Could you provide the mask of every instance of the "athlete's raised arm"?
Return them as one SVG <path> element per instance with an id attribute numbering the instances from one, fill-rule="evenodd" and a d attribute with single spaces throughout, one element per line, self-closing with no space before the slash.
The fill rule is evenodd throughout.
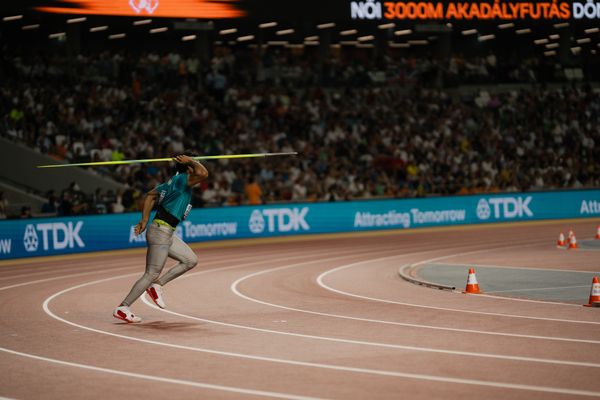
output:
<path id="1" fill-rule="evenodd" d="M 188 166 L 188 186 L 193 186 L 207 179 L 209 174 L 207 169 L 199 162 L 186 155 L 179 155 L 174 158 L 177 163 L 183 164 Z"/>

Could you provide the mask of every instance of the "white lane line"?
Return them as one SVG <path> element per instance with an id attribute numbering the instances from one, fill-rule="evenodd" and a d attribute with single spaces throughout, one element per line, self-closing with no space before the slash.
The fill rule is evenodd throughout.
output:
<path id="1" fill-rule="evenodd" d="M 358 373 L 422 380 L 492 387 L 550 393 L 600 397 L 600 392 L 543 386 L 515 384 L 480 380 L 456 378 L 430 375 L 350 367 L 338 365 L 323 364 L 282 359 L 221 351 L 162 342 L 123 335 L 88 327 L 69 321 L 53 313 L 49 307 L 49 303 L 54 299 L 68 292 L 84 287 L 108 281 L 119 279 L 123 276 L 98 280 L 70 287 L 54 294 L 45 300 L 42 307 L 49 316 L 63 323 L 93 332 L 133 341 L 180 349 L 239 358 L 301 366 Z M 126 274 L 129 276 L 134 274 Z"/>
<path id="2" fill-rule="evenodd" d="M 365 341 L 304 334 L 285 331 L 274 330 L 230 323 L 207 319 L 163 309 L 159 308 L 153 304 L 143 295 L 142 301 L 151 308 L 173 315 L 193 320 L 229 327 L 279 335 L 296 337 L 340 343 L 358 345 L 423 352 L 463 356 L 499 359 L 528 362 L 542 363 L 583 367 L 600 368 L 600 364 L 595 363 L 571 361 L 527 357 L 502 355 L 486 353 L 472 352 L 451 350 L 414 346 Z"/>
<path id="3" fill-rule="evenodd" d="M 186 381 L 160 377 L 96 367 L 83 364 L 79 364 L 18 352 L 0 347 L 0 350 L 14 354 L 45 361 L 82 368 L 138 378 L 205 388 L 219 390 L 270 397 L 289 399 L 313 399 L 315 398 L 280 393 L 209 384 L 205 383 Z M 47 314 L 60 321 L 80 328 L 86 330 L 129 339 L 132 340 L 138 340 L 136 338 L 120 335 L 93 329 L 67 321 L 57 316 L 50 311 L 48 305 L 51 298 L 47 298 L 43 305 L 43 309 Z M 268 262 L 286 261 L 291 258 L 299 258 L 293 256 L 296 252 L 282 252 L 288 256 L 267 261 L 263 260 L 227 267 L 219 270 L 233 269 Z M 107 278 L 77 286 L 81 287 L 101 282 L 119 279 L 130 276 L 138 275 L 140 273 L 136 272 L 115 277 Z M 58 278 L 48 278 L 48 279 L 33 281 L 0 289 L 1 290 L 14 287 L 54 280 Z M 230 262 L 234 260 L 247 260 L 248 256 L 229 259 L 221 259 L 220 262 Z M 84 273 L 61 276 L 64 278 L 92 274 L 90 273 Z M 195 273 L 197 274 L 211 272 L 215 270 L 211 269 Z M 183 348 L 175 345 L 162 344 L 170 347 Z M 91 273 L 111 272 L 109 271 L 98 271 Z M 71 288 L 62 292 L 73 290 L 76 288 Z M 220 352 L 211 352 L 218 355 Z M 348 253 L 347 257 L 352 255 L 352 253 Z M 138 341 L 144 341 L 142 338 Z M 206 352 L 211 353 L 208 349 Z M 145 341 L 150 343 L 153 341 Z M 157 342 L 153 344 L 161 344 Z"/>
<path id="4" fill-rule="evenodd" d="M 116 375 L 158 382 L 188 386 L 199 388 L 230 392 L 239 394 L 260 396 L 264 397 L 297 400 L 302 400 L 317 399 L 313 397 L 299 396 L 283 393 L 273 392 L 260 390 L 248 389 L 238 387 L 218 385 L 200 382 L 190 381 L 136 373 L 112 369 L 65 361 L 16 351 L 0 347 L 0 351 L 19 356 L 60 365 Z"/>
<path id="5" fill-rule="evenodd" d="M 106 273 L 137 267 L 141 268 L 141 265 L 140 266 L 134 265 L 106 270 L 102 269 L 103 270 L 64 275 L 20 283 L 2 287 L 0 287 L 0 291 L 6 290 L 14 288 L 52 281 L 62 279 L 90 275 Z M 221 257 L 215 256 L 208 260 L 207 264 L 202 264 L 207 260 L 202 258 L 199 263 L 203 265 L 201 267 L 218 265 L 238 261 L 244 261 L 248 259 L 249 256 L 224 259 Z M 111 263 L 105 264 L 100 268 L 116 266 L 128 263 L 129 261 L 120 261 Z M 282 255 L 287 254 L 288 256 L 293 256 L 296 252 L 283 252 L 277 255 Z M 264 260 L 251 263 L 243 264 L 241 265 L 251 265 L 265 262 Z M 140 268 L 138 274 L 143 274 L 142 270 Z M 287 260 L 288 258 L 278 259 L 276 260 Z M 212 271 L 213 269 L 202 271 L 205 272 Z M 165 269 L 170 268 L 165 265 Z M 226 270 L 230 268 L 222 268 Z"/>
<path id="6" fill-rule="evenodd" d="M 233 328 L 251 330 L 266 333 L 320 340 L 341 343 L 372 346 L 377 347 L 446 354 L 453 355 L 501 359 L 517 361 L 544 363 L 560 365 L 580 366 L 584 367 L 599 368 L 600 364 L 539 358 L 500 355 L 487 353 L 469 352 L 422 347 L 401 345 L 355 340 L 302 334 L 290 332 L 258 328 L 249 326 L 229 323 L 191 316 L 189 315 L 161 309 L 154 307 L 156 309 L 174 315 L 186 318 Z M 349 257 L 355 257 L 357 254 L 353 253 L 342 256 L 331 257 L 298 263 L 282 267 L 278 267 L 274 269 L 284 269 L 293 268 L 310 264 L 326 262 L 338 260 Z M 244 278 L 240 278 L 231 285 L 231 289 L 239 296 L 244 298 L 246 297 L 235 288 Z M 360 256 L 365 256 L 369 254 L 381 254 L 382 250 L 374 250 L 374 251 L 358 254 Z M 143 296 L 142 301 L 153 308 L 151 303 Z M 250 276 L 257 276 L 267 271 L 259 271 L 258 273 L 250 274 Z M 391 257 L 403 257 L 407 254 L 401 256 L 397 255 Z"/>
<path id="7" fill-rule="evenodd" d="M 229 262 L 244 261 L 251 257 L 273 255 L 275 251 L 277 255 L 283 255 L 288 254 L 293 255 L 299 252 L 290 250 L 286 251 L 271 250 L 267 251 L 259 251 L 261 252 L 252 253 L 239 257 L 223 259 L 222 255 L 216 254 L 211 254 L 205 255 L 202 251 L 200 254 L 196 253 L 199 257 L 199 268 L 208 265 L 219 264 Z M 45 265 L 36 266 L 33 268 L 45 268 L 42 270 L 37 270 L 33 272 L 14 275 L 8 275 L 0 277 L 0 281 L 14 279 L 30 277 L 39 277 L 50 274 L 56 274 L 62 272 L 67 272 L 80 267 L 79 262 L 90 262 L 86 259 L 84 260 L 72 260 L 70 265 L 62 265 L 58 267 Z M 141 271 L 143 271 L 144 263 L 143 259 L 137 260 L 132 259 L 124 261 L 123 260 L 90 268 L 103 269 L 107 267 L 125 264 L 132 266 L 139 266 Z M 30 266 L 22 267 L 18 269 L 30 269 Z M 304 246 L 300 249 L 308 249 L 310 246 Z M 167 269 L 170 267 L 166 265 L 165 268 Z M 54 263 L 59 261 L 50 261 Z M 39 282 L 45 281 L 40 279 Z M 1 291 L 5 288 L 0 288 Z"/>
<path id="8" fill-rule="evenodd" d="M 97 333 L 143 343 L 204 353 L 260 361 L 270 362 L 291 365 L 349 372 L 403 378 L 472 385 L 541 392 L 596 397 L 600 397 L 600 392 L 543 386 L 515 384 L 480 380 L 456 378 L 430 375 L 360 368 L 291 360 L 215 350 L 204 348 L 187 346 L 128 336 L 84 326 L 67 320 L 53 313 L 49 308 L 49 303 L 54 299 L 68 292 L 84 287 L 121 278 L 123 277 L 112 277 L 82 284 L 68 288 L 54 294 L 46 299 L 43 304 L 44 311 L 53 318 L 66 324 Z"/>
<path id="9" fill-rule="evenodd" d="M 491 291 L 487 291 L 485 292 L 489 294 L 494 293 L 503 293 L 522 292 L 537 291 L 552 290 L 561 289 L 582 288 L 586 288 L 591 286 L 589 285 L 579 285 L 575 286 L 569 286 L 551 287 L 535 288 L 517 289 L 503 290 Z"/>
<path id="10" fill-rule="evenodd" d="M 31 285 L 35 284 L 48 282 L 61 279 L 83 276 L 100 274 L 105 273 L 110 273 L 110 272 L 133 268 L 133 266 L 129 266 L 125 267 L 114 268 L 109 270 L 95 271 L 80 273 L 65 275 L 63 275 L 56 277 L 42 279 L 20 283 L 2 287 L 0 289 L 2 291 L 14 288 Z M 120 265 L 119 263 L 114 265 Z"/>
<path id="11" fill-rule="evenodd" d="M 443 327 L 419 324 L 415 324 L 391 321 L 354 317 L 343 315 L 319 312 L 315 311 L 290 307 L 285 306 L 268 302 L 251 297 L 241 292 L 238 288 L 242 282 L 260 275 L 290 268 L 293 266 L 285 266 L 265 270 L 246 275 L 232 283 L 230 289 L 238 296 L 250 301 L 272 307 L 293 311 L 322 316 L 351 320 L 407 327 L 429 329 L 454 332 L 479 334 L 496 336 L 515 337 L 521 338 L 581 343 L 600 344 L 600 340 L 579 339 L 547 336 L 507 333 L 456 328 Z M 414 255 L 417 253 L 412 253 L 409 255 Z"/>
<path id="12" fill-rule="evenodd" d="M 433 306 L 390 300 L 360 295 L 336 289 L 324 283 L 324 278 L 328 275 L 350 268 L 382 260 L 387 257 L 359 262 L 335 268 L 327 271 L 321 274 L 317 277 L 317 281 L 318 285 L 330 291 L 347 296 L 373 301 L 406 306 L 444 311 L 481 315 L 487 315 L 508 318 L 513 318 L 537 320 L 570 323 L 600 325 L 600 322 L 565 319 L 543 317 L 527 316 L 523 315 L 502 313 L 497 313 L 469 310 Z M 511 246 L 495 248 L 491 248 L 486 250 L 479 250 L 471 252 L 460 253 L 452 255 L 427 260 L 414 264 L 416 266 L 425 263 L 436 261 L 440 259 L 486 251 L 503 249 L 517 247 L 523 247 L 523 244 L 518 246 Z M 493 297 L 505 300 L 513 300 L 513 299 L 505 297 Z M 568 304 L 558 303 L 557 305 L 573 306 L 572 304 Z"/>

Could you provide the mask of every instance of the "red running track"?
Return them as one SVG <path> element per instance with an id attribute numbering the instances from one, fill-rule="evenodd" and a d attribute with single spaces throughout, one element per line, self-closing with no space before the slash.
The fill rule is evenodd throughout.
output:
<path id="1" fill-rule="evenodd" d="M 599 271 L 599 252 L 555 250 L 556 233 L 567 226 L 565 221 L 328 236 L 214 245 L 196 245 L 200 266 L 164 288 L 168 310 L 159 310 L 142 298 L 131 308 L 145 320 L 140 324 L 123 324 L 111 317 L 111 312 L 143 270 L 144 253 L 140 250 L 12 261 L 0 263 L 1 334 L 0 339 L 0 396 L 19 399 L 112 398 L 173 398 L 248 399 L 253 398 L 410 399 L 567 399 L 600 397 L 600 309 L 564 304 L 524 301 L 454 293 L 417 286 L 400 279 L 397 272 L 401 265 L 435 259 L 465 262 L 492 261 L 502 265 L 586 271 Z M 569 222 L 581 239 L 595 231 L 596 220 Z"/>

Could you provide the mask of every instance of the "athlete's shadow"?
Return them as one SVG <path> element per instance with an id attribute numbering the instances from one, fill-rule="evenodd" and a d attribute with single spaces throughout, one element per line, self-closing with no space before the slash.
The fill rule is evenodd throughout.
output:
<path id="1" fill-rule="evenodd" d="M 201 324 L 196 323 L 184 322 L 176 322 L 154 321 L 149 322 L 145 322 L 132 324 L 126 324 L 130 327 L 138 329 L 150 330 L 163 331 L 179 331 L 190 330 L 196 328 Z"/>

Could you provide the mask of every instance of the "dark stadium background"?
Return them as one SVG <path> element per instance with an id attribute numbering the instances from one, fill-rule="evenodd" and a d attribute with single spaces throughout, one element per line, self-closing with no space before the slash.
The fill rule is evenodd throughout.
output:
<path id="1" fill-rule="evenodd" d="M 1 6 L 2 91 L 0 102 L 3 125 L 0 135 L 65 162 L 92 160 L 92 150 L 102 149 L 105 158 L 169 157 L 174 150 L 190 149 L 203 154 L 287 149 L 301 151 L 301 158 L 262 163 L 232 162 L 225 169 L 210 162 L 214 179 L 202 189 L 224 190 L 219 196 L 196 194 L 195 206 L 248 204 L 246 188 L 254 179 L 264 192 L 259 202 L 328 201 L 554 189 L 598 186 L 598 83 L 600 79 L 598 19 L 533 21 L 529 20 L 360 21 L 350 19 L 350 1 L 263 1 L 223 2 L 243 12 L 245 17 L 226 19 L 180 18 L 154 18 L 142 12 L 138 17 L 43 13 L 37 7 L 78 4 L 55 1 L 3 2 Z M 115 183 L 95 185 L 84 178 L 41 177 L 31 169 L 13 166 L 24 159 L 4 145 L 2 183 L 8 187 L 2 194 L 6 217 L 112 212 L 117 198 L 125 197 L 124 211 L 136 211 L 143 193 L 167 175 L 169 169 L 155 166 L 97 170 Z M 87 105 L 74 118 L 96 118 L 103 112 L 115 115 L 109 127 L 84 133 L 75 121 L 60 117 L 51 133 L 42 134 L 44 124 L 60 111 L 63 97 L 75 92 L 80 102 L 93 91 L 105 91 L 121 89 L 126 97 L 112 110 Z M 185 106 L 211 115 L 202 121 L 173 111 L 180 108 L 168 103 L 152 113 L 147 107 L 153 98 L 174 103 L 185 87 Z M 231 91 L 250 98 L 256 92 L 262 97 L 258 116 L 232 109 Z M 45 108 L 33 118 L 23 96 L 25 88 L 41 89 L 43 93 L 32 97 Z M 149 140 L 134 129 L 151 121 L 151 149 L 142 153 L 131 146 Z M 307 116 L 306 101 L 320 102 L 326 97 L 328 105 L 313 122 Z M 176 124 L 183 132 L 175 149 L 163 143 L 174 131 L 164 124 Z M 445 123 L 451 132 L 443 139 L 436 132 Z M 344 133 L 341 137 L 325 138 L 336 126 Z M 294 108 L 277 111 L 282 101 L 294 103 Z M 251 119 L 264 125 L 245 131 Z M 364 131 L 348 141 L 352 129 Z M 224 87 L 214 88 L 218 79 L 225 79 Z M 196 63 L 190 73 L 187 60 Z M 325 132 L 313 132 L 320 123 Z M 481 172 L 491 168 L 493 177 Z M 148 63 L 149 54 L 159 58 Z M 495 137 L 488 135 L 495 125 Z"/>

